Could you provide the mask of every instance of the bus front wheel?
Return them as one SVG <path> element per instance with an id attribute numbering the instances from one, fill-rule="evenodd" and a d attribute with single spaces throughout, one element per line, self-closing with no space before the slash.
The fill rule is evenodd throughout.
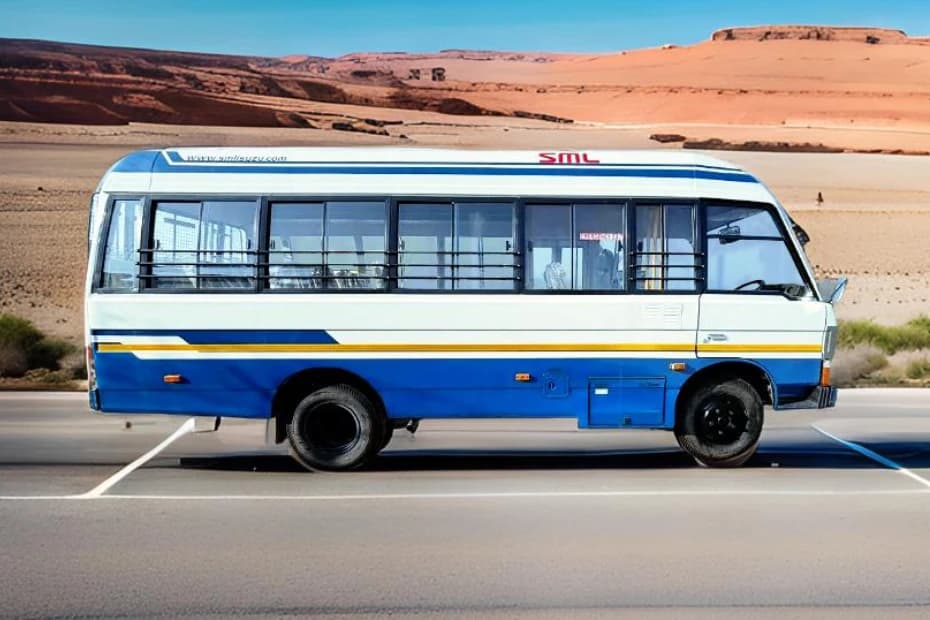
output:
<path id="1" fill-rule="evenodd" d="M 700 387 L 687 396 L 679 412 L 675 432 L 679 445 L 701 465 L 708 467 L 737 467 L 743 465 L 755 452 L 763 426 L 763 403 L 755 389 L 747 382 L 741 379 L 731 379 Z"/>
<path id="2" fill-rule="evenodd" d="M 377 406 L 362 392 L 348 385 L 332 385 L 314 391 L 298 403 L 288 429 L 288 436 L 294 458 L 310 470 L 341 471 L 354 469 L 362 466 L 382 448 L 386 429 L 384 417 Z"/>

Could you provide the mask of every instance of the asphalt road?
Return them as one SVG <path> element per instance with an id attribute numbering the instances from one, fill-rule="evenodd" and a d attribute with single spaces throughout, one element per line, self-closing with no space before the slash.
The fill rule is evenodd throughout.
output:
<path id="1" fill-rule="evenodd" d="M 225 422 L 217 433 L 187 433 L 130 472 L 125 467 L 177 431 L 185 419 L 159 416 L 105 417 L 88 414 L 83 395 L 0 393 L 0 616 L 35 617 L 260 617 L 307 616 L 551 618 L 576 617 L 930 617 L 930 391 L 861 390 L 841 393 L 841 406 L 829 411 L 769 413 L 759 454 L 742 470 L 707 470 L 693 466 L 666 432 L 577 432 L 570 421 L 425 422 L 415 437 L 402 432 L 369 470 L 344 474 L 307 474 L 294 465 L 284 449 L 263 446 L 263 425 Z"/>

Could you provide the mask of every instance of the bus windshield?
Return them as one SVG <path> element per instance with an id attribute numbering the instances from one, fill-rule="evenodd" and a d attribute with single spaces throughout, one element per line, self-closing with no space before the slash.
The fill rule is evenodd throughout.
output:
<path id="1" fill-rule="evenodd" d="M 807 289 L 798 266 L 789 250 L 785 238 L 769 210 L 757 207 L 735 206 L 709 206 L 706 211 L 707 225 L 707 289 L 714 291 L 773 291 L 795 296 L 803 296 Z"/>

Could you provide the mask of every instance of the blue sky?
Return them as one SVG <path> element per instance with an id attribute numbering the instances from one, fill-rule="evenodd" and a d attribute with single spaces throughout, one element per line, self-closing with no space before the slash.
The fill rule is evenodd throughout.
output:
<path id="1" fill-rule="evenodd" d="M 713 30 L 725 26 L 779 23 L 801 23 L 895 27 L 917 35 L 930 34 L 930 0 L 777 0 L 763 3 L 755 0 L 665 0 L 658 2 L 623 0 L 450 0 L 144 0 L 0 0 L 0 37 L 37 38 L 86 43 L 253 55 L 307 54 L 332 56 L 354 51 L 433 51 L 449 48 L 543 51 L 611 51 L 671 43 L 686 44 L 706 39 Z"/>

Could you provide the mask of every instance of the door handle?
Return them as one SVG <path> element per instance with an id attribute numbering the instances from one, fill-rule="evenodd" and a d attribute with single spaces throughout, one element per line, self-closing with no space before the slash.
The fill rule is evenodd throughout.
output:
<path id="1" fill-rule="evenodd" d="M 716 333 L 710 333 L 705 336 L 704 341 L 705 343 L 716 342 L 724 342 L 728 340 L 728 336 L 726 334 Z"/>

